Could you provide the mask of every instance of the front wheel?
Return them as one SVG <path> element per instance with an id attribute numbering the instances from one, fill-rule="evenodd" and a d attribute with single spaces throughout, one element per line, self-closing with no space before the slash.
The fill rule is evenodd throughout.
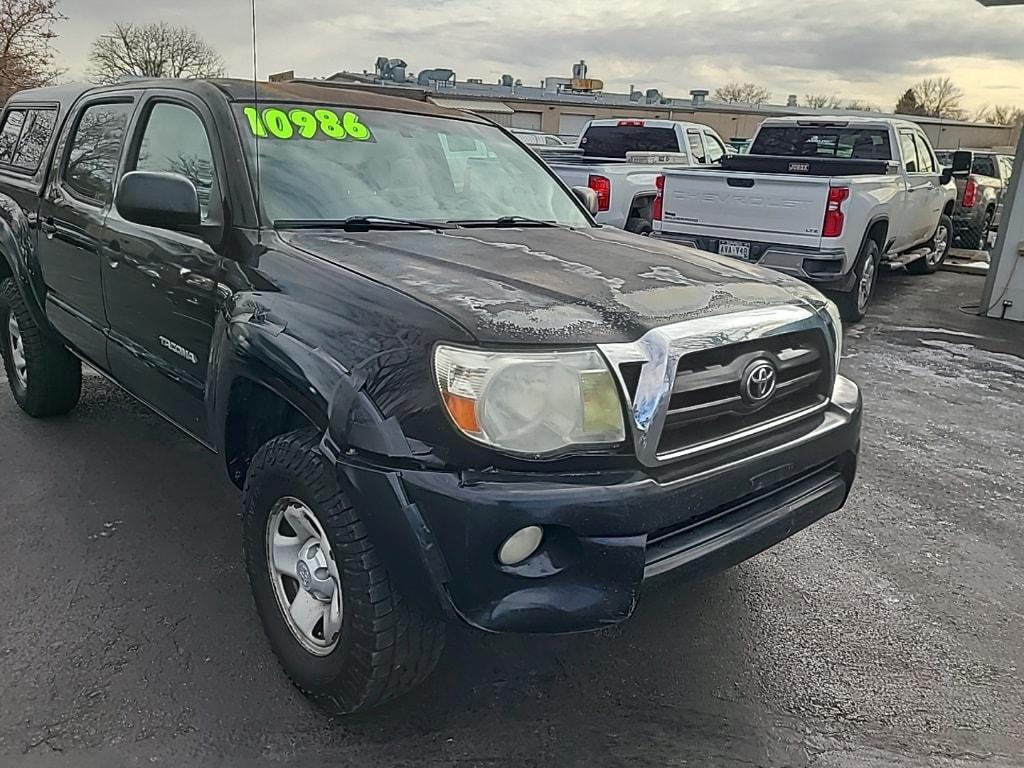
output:
<path id="1" fill-rule="evenodd" d="M 947 257 L 951 244 L 951 237 L 953 229 L 951 218 L 943 213 L 940 219 L 932 239 L 928 245 L 928 254 L 906 265 L 907 271 L 914 275 L 931 274 L 938 270 Z"/>
<path id="2" fill-rule="evenodd" d="M 853 323 L 862 320 L 870 303 L 876 285 L 881 252 L 876 240 L 868 238 L 861 249 L 854 270 L 855 279 L 853 290 L 848 292 L 830 294 L 840 310 L 843 321 Z"/>
<path id="3" fill-rule="evenodd" d="M 31 416 L 40 417 L 59 415 L 71 411 L 79 401 L 81 389 L 81 364 L 59 341 L 48 334 L 36 324 L 13 279 L 9 278 L 0 283 L 0 314 L 2 338 L 0 346 L 12 395 L 20 408 Z"/>
<path id="4" fill-rule="evenodd" d="M 253 596 L 268 639 L 289 679 L 315 703 L 333 714 L 349 714 L 373 708 L 412 689 L 430 675 L 443 648 L 443 623 L 408 600 L 396 588 L 357 510 L 319 447 L 319 435 L 311 428 L 276 437 L 261 448 L 253 459 L 245 484 L 243 514 L 244 553 Z"/>

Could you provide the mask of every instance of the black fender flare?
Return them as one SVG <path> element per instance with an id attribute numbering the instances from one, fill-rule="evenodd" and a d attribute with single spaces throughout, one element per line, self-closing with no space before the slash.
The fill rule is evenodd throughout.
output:
<path id="1" fill-rule="evenodd" d="M 35 230 L 35 223 L 12 198 L 0 194 L 0 257 L 16 284 L 27 307 L 38 327 L 52 334 L 51 328 L 43 307 L 43 291 L 33 278 L 33 272 L 30 268 L 33 246 L 33 234 Z"/>
<path id="2" fill-rule="evenodd" d="M 286 332 L 285 326 L 265 316 L 245 314 L 230 319 L 218 318 L 207 391 L 216 447 L 223 453 L 231 389 L 241 379 L 247 379 L 273 392 L 303 414 L 323 434 L 320 449 L 357 505 L 362 520 L 388 566 L 389 573 L 403 593 L 445 616 L 452 612 L 444 585 L 450 578 L 433 533 L 414 502 L 410 501 L 401 482 L 402 465 L 419 460 L 396 420 L 384 416 L 365 390 L 367 372 L 360 364 L 349 369 L 318 347 L 307 345 Z"/>

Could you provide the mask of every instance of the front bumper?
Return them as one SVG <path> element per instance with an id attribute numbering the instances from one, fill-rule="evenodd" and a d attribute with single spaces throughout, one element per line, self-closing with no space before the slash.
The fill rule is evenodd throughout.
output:
<path id="1" fill-rule="evenodd" d="M 856 279 L 853 272 L 854 260 L 843 248 L 813 248 L 749 240 L 750 246 L 750 262 L 796 277 L 822 290 L 845 292 L 852 290 Z M 717 254 L 720 242 L 730 238 L 716 238 L 678 233 L 655 232 L 655 237 Z"/>
<path id="2" fill-rule="evenodd" d="M 692 577 L 719 571 L 763 551 L 844 505 L 855 475 L 861 418 L 861 395 L 853 383 L 839 376 L 829 408 L 783 434 L 762 438 L 731 454 L 692 467 L 669 465 L 653 473 L 641 469 L 567 474 L 387 470 L 340 464 L 372 522 L 376 541 L 387 542 L 388 568 L 406 590 L 436 596 L 441 610 L 481 629 L 500 632 L 555 633 L 591 630 L 622 621 L 631 615 L 645 580 L 670 571 Z M 542 525 L 546 535 L 539 551 L 519 566 L 502 566 L 495 551 L 509 535 L 527 525 Z"/>

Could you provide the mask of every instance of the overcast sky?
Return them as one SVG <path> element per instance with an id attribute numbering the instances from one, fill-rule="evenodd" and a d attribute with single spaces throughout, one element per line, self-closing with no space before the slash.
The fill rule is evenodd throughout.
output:
<path id="1" fill-rule="evenodd" d="M 585 57 L 590 76 L 605 80 L 607 90 L 658 87 L 667 95 L 685 97 L 691 88 L 713 88 L 731 80 L 752 80 L 772 89 L 775 101 L 784 102 L 787 94 L 828 93 L 890 109 L 900 93 L 921 77 L 951 75 L 966 93 L 965 105 L 972 109 L 984 104 L 1024 104 L 1024 6 L 988 10 L 972 0 L 824 0 L 802 3 L 767 0 L 681 0 L 517 0 L 390 0 L 386 2 L 339 2 L 328 0 L 258 0 L 260 75 L 293 68 L 300 76 L 320 77 L 342 69 L 369 70 L 378 55 L 406 59 L 412 72 L 441 66 L 456 70 L 459 80 L 476 76 L 493 83 L 504 72 L 533 85 L 548 75 L 569 76 L 572 62 Z M 103 0 L 60 0 L 68 20 L 59 27 L 59 57 L 70 78 L 83 78 L 91 41 L 117 21 L 150 22 L 160 20 L 193 27 L 221 51 L 233 76 L 251 74 L 250 5 L 238 0 Z"/>

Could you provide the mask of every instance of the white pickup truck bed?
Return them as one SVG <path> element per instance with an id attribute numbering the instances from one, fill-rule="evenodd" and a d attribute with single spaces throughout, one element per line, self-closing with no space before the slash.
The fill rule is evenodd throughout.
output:
<path id="1" fill-rule="evenodd" d="M 751 149 L 764 154 L 729 157 L 717 168 L 665 168 L 661 220 L 654 221 L 655 234 L 706 250 L 755 262 L 803 279 L 831 293 L 848 319 L 861 319 L 873 290 L 878 264 L 883 258 L 902 258 L 913 271 L 934 271 L 948 247 L 948 216 L 956 189 L 938 163 L 924 133 L 912 123 L 898 120 L 843 117 L 825 120 L 774 118 L 762 122 Z"/>
<path id="2" fill-rule="evenodd" d="M 699 124 L 668 120 L 592 120 L 584 129 L 575 153 L 554 152 L 543 156 L 545 161 L 567 185 L 589 187 L 598 193 L 600 207 L 596 217 L 599 223 L 643 234 L 651 233 L 653 224 L 651 205 L 657 194 L 656 180 L 666 166 L 698 167 L 721 159 L 728 151 L 721 139 L 710 127 Z"/>

